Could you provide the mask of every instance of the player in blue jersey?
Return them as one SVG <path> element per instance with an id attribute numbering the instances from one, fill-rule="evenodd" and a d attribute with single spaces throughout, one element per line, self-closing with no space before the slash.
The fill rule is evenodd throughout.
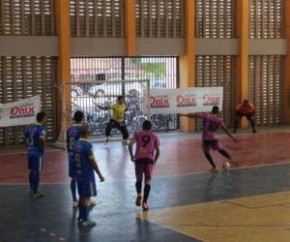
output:
<path id="1" fill-rule="evenodd" d="M 76 111 L 74 114 L 73 121 L 74 119 L 74 124 L 70 127 L 68 129 L 66 135 L 66 145 L 68 153 L 69 165 L 69 176 L 71 179 L 70 186 L 73 202 L 73 207 L 77 207 L 78 205 L 78 201 L 76 191 L 76 183 L 77 185 L 76 176 L 76 172 L 74 160 L 74 156 L 73 149 L 75 142 L 79 140 L 82 128 L 82 124 L 84 117 L 84 113 L 81 111 Z"/>
<path id="2" fill-rule="evenodd" d="M 94 170 L 97 174 L 101 182 L 105 180 L 101 173 L 94 156 L 92 144 L 87 141 L 89 133 L 87 125 L 82 127 L 81 135 L 80 139 L 74 144 L 75 163 L 77 179 L 78 189 L 80 198 L 79 199 L 79 222 L 84 226 L 94 226 L 96 222 L 89 220 L 89 209 L 90 197 L 97 195 Z"/>
<path id="3" fill-rule="evenodd" d="M 46 116 L 44 112 L 39 112 L 36 116 L 37 123 L 30 125 L 26 128 L 24 132 L 25 142 L 27 149 L 28 160 L 29 178 L 30 187 L 32 196 L 36 198 L 40 198 L 44 195 L 38 191 L 40 180 L 40 173 L 43 169 L 44 151 L 45 142 L 46 136 L 46 128 L 43 126 L 46 122 Z"/>

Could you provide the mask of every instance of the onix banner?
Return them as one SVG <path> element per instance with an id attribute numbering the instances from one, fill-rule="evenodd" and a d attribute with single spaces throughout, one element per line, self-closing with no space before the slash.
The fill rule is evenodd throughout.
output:
<path id="1" fill-rule="evenodd" d="M 211 111 L 213 106 L 218 106 L 222 111 L 223 105 L 223 87 L 199 87 L 195 88 L 190 88 L 168 89 L 150 89 L 150 97 L 146 106 L 150 108 L 150 114 L 161 114 L 182 113 L 186 113 L 207 112 Z"/>
<path id="2" fill-rule="evenodd" d="M 21 100 L 22 101 L 13 102 L 5 104 L 0 104 L 0 127 L 4 127 L 21 125 L 25 125 L 33 123 L 37 122 L 36 121 L 36 115 L 40 110 L 40 96 L 38 95 L 33 97 Z"/>

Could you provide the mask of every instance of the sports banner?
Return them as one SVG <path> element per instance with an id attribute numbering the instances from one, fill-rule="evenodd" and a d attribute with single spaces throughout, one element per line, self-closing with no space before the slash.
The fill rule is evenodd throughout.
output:
<path id="1" fill-rule="evenodd" d="M 223 105 L 223 87 L 198 87 L 194 88 L 189 88 L 167 89 L 150 89 L 150 96 L 148 102 L 146 106 L 150 108 L 150 114 L 159 114 L 182 113 L 186 113 L 207 112 L 211 111 L 213 106 L 218 106 L 222 111 Z"/>
<path id="2" fill-rule="evenodd" d="M 5 104 L 0 104 L 0 127 L 4 127 L 21 125 L 25 125 L 33 123 L 37 122 L 36 121 L 36 115 L 40 110 L 40 96 L 39 95 L 19 101 L 18 101 Z"/>

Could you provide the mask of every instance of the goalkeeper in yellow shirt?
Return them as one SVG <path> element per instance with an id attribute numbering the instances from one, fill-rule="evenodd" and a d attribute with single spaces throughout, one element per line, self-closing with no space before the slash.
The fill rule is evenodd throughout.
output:
<path id="1" fill-rule="evenodd" d="M 104 107 L 99 105 L 97 105 L 97 107 L 103 110 L 112 110 L 112 116 L 110 120 L 105 129 L 106 140 L 105 143 L 109 142 L 109 138 L 112 128 L 116 128 L 122 133 L 123 139 L 123 143 L 127 145 L 127 140 L 129 136 L 125 121 L 125 113 L 127 109 L 125 102 L 124 96 L 119 96 L 117 97 L 117 101 L 115 104 L 108 106 Z"/>

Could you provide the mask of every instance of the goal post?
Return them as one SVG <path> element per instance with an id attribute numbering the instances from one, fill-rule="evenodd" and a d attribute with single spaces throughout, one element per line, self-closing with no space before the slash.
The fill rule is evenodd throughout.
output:
<path id="1" fill-rule="evenodd" d="M 150 108 L 147 104 L 150 96 L 150 80 L 131 80 L 124 80 L 91 81 L 87 82 L 70 82 L 65 84 L 70 90 L 70 102 L 66 101 L 62 101 L 62 109 L 63 113 L 62 122 L 62 127 L 68 128 L 66 124 L 66 119 L 72 118 L 75 111 L 79 110 L 84 112 L 86 121 L 90 127 L 91 136 L 94 138 L 104 138 L 104 129 L 111 116 L 111 110 L 102 110 L 97 107 L 97 105 L 104 106 L 108 106 L 114 104 L 118 96 L 124 96 L 127 109 L 125 118 L 130 135 L 135 131 L 140 129 L 142 121 L 146 119 L 150 119 Z M 65 136 L 58 140 L 58 144 L 65 140 Z M 63 135 L 65 135 L 65 130 L 62 130 Z M 68 108 L 67 106 L 69 102 L 70 106 Z"/>

